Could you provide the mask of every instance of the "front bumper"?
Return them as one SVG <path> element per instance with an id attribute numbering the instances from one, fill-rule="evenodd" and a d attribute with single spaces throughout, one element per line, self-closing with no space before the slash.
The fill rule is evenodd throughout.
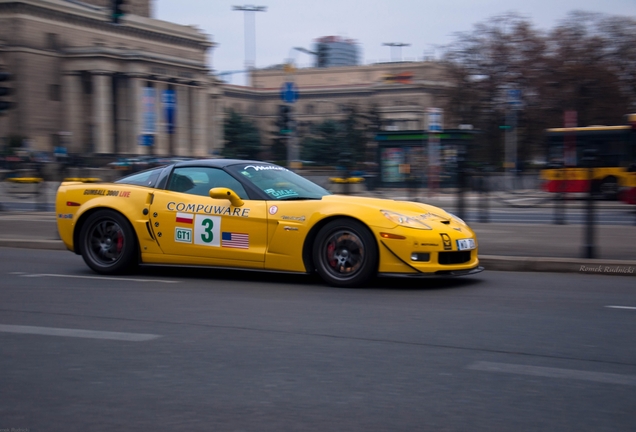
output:
<path id="1" fill-rule="evenodd" d="M 479 265 L 477 240 L 473 231 L 465 225 L 443 225 L 441 229 L 431 230 L 418 230 L 402 227 L 398 227 L 392 230 L 380 230 L 378 237 L 380 252 L 380 264 L 378 270 L 379 274 L 436 275 L 458 275 L 462 272 L 473 270 Z M 476 248 L 468 250 L 459 250 L 458 240 L 474 239 Z M 387 231 L 391 236 L 386 236 Z"/>
<path id="2" fill-rule="evenodd" d="M 437 278 L 444 277 L 452 277 L 467 276 L 479 273 L 485 270 L 485 268 L 481 266 L 478 266 L 471 269 L 461 270 L 441 270 L 433 272 L 427 273 L 379 273 L 378 276 L 385 277 L 403 277 L 412 278 L 433 277 Z"/>

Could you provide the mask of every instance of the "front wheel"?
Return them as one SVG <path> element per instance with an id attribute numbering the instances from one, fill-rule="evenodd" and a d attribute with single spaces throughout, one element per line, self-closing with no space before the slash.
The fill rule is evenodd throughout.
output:
<path id="1" fill-rule="evenodd" d="M 133 229 L 127 219 L 117 212 L 110 210 L 99 210 L 88 217 L 80 232 L 80 252 L 87 265 L 96 272 L 102 274 L 119 274 L 128 272 L 137 265 L 136 250 L 136 241 Z"/>
<path id="2" fill-rule="evenodd" d="M 358 222 L 344 219 L 338 219 L 328 223 L 319 231 L 313 249 L 313 256 L 314 264 L 318 273 L 324 281 L 331 285 L 341 287 L 352 287 L 361 286 L 377 274 L 378 256 L 377 246 L 372 234 L 365 226 Z"/>

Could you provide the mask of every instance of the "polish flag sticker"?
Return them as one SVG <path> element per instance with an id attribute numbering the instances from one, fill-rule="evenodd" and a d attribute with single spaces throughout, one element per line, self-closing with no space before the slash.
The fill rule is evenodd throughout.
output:
<path id="1" fill-rule="evenodd" d="M 176 221 L 177 223 L 181 223 L 192 224 L 193 222 L 194 215 L 190 213 L 185 213 L 177 212 L 176 217 Z"/>

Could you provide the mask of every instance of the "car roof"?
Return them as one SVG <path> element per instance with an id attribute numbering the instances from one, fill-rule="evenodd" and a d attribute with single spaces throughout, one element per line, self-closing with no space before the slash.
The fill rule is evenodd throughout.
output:
<path id="1" fill-rule="evenodd" d="M 193 160 L 181 161 L 174 164 L 175 167 L 203 166 L 205 166 L 220 168 L 224 168 L 228 166 L 239 164 L 251 164 L 274 165 L 268 162 L 251 160 L 231 159 L 197 159 Z"/>

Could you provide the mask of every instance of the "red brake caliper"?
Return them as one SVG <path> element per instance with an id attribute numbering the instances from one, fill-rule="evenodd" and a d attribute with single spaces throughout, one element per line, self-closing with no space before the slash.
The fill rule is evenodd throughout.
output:
<path id="1" fill-rule="evenodd" d="M 117 251 L 118 255 L 122 251 L 124 242 L 124 238 L 120 229 L 117 233 Z"/>
<path id="2" fill-rule="evenodd" d="M 330 266 L 335 268 L 336 264 L 336 260 L 334 258 L 335 244 L 331 241 L 327 247 L 327 256 L 329 263 Z"/>

